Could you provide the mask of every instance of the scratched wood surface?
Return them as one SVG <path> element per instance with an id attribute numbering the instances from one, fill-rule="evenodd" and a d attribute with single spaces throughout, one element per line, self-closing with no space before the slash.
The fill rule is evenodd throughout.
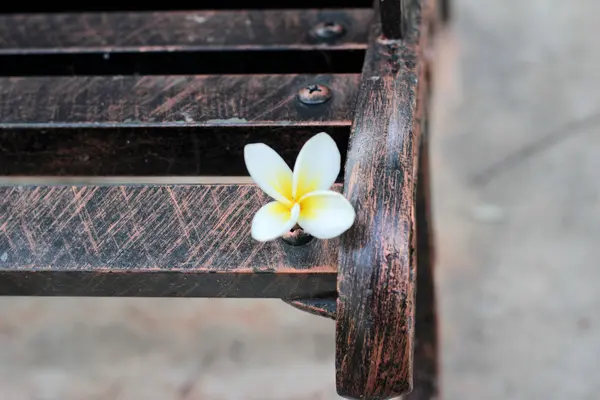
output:
<path id="1" fill-rule="evenodd" d="M 415 310 L 416 259 L 415 254 L 415 207 L 417 162 L 420 134 L 418 95 L 425 85 L 422 50 L 426 36 L 422 27 L 421 2 L 414 2 L 406 38 L 400 41 L 380 40 L 381 24 L 378 20 L 373 26 L 364 67 L 361 89 L 358 97 L 346 163 L 344 193 L 357 210 L 356 223 L 341 239 L 338 275 L 338 296 L 336 326 L 336 376 L 338 393 L 349 398 L 374 399 L 386 399 L 405 394 L 412 389 Z"/>
<path id="2" fill-rule="evenodd" d="M 254 185 L 226 185 L 132 186 L 0 186 L 0 295 L 120 296 L 261 297 L 285 298 L 323 296 L 335 294 L 338 240 L 314 241 L 302 247 L 292 247 L 278 240 L 263 244 L 250 239 L 250 221 L 258 208 L 270 200 Z"/>
<path id="3" fill-rule="evenodd" d="M 161 12 L 66 13 L 50 14 L 22 14 L 0 15 L 0 54 L 35 54 L 97 52 L 103 53 L 122 52 L 143 52 L 275 49 L 309 49 L 316 48 L 361 49 L 366 47 L 368 26 L 372 15 L 372 9 L 328 9 L 324 10 L 228 10 L 214 11 L 210 10 Z M 345 27 L 345 33 L 334 40 L 321 40 L 310 32 L 318 24 L 324 22 L 339 22 Z"/>
<path id="4" fill-rule="evenodd" d="M 243 145 L 253 142 L 263 142 L 273 147 L 292 165 L 300 148 L 309 137 L 324 130 L 335 139 L 341 152 L 345 153 L 359 77 L 354 74 L 330 75 L 187 76 L 51 77 L 0 78 L 0 175 L 247 175 L 243 159 Z M 317 83 L 327 85 L 333 92 L 332 98 L 324 104 L 306 106 L 296 99 L 297 91 L 304 86 Z"/>
<path id="5" fill-rule="evenodd" d="M 52 77 L 0 78 L 0 129 L 15 127 L 97 127 L 117 125 L 122 126 L 207 126 L 266 125 L 285 126 L 293 123 L 299 125 L 350 125 L 360 76 L 356 74 L 336 74 L 332 75 L 258 75 L 170 76 Z M 309 84 L 322 84 L 330 87 L 335 93 L 326 104 L 315 106 L 307 106 L 296 100 L 297 91 Z"/>

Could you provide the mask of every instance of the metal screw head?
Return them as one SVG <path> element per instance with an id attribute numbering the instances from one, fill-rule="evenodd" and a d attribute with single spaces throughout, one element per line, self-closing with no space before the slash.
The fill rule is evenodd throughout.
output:
<path id="1" fill-rule="evenodd" d="M 303 103 L 309 105 L 321 104 L 327 101 L 331 98 L 332 94 L 330 89 L 326 86 L 319 84 L 314 84 L 301 88 L 298 92 L 298 99 Z"/>
<path id="2" fill-rule="evenodd" d="M 306 244 L 312 240 L 314 237 L 304 232 L 304 230 L 297 225 L 287 233 L 280 238 L 286 243 L 293 246 L 301 246 Z"/>
<path id="3" fill-rule="evenodd" d="M 345 34 L 345 28 L 341 24 L 331 21 L 326 22 L 322 22 L 314 26 L 311 31 L 311 35 L 316 38 L 324 41 L 331 40 L 339 38 Z"/>

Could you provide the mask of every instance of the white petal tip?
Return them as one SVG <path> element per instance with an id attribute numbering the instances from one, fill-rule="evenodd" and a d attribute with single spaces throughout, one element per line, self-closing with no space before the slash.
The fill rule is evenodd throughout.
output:
<path id="1" fill-rule="evenodd" d="M 297 199 L 313 191 L 330 189 L 339 174 L 341 167 L 341 155 L 336 143 L 326 132 L 321 132 L 310 138 L 303 146 L 295 162 L 293 173 L 293 191 L 292 196 Z"/>

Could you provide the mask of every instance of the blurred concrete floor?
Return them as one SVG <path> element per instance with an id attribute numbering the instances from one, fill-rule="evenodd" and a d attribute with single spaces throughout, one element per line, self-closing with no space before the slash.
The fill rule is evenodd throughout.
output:
<path id="1" fill-rule="evenodd" d="M 453 29 L 440 39 L 433 134 L 434 207 L 438 239 L 438 281 L 442 328 L 443 398 L 448 400 L 545 399 L 597 399 L 600 392 L 600 271 L 600 62 L 600 2 L 589 0 L 505 0 L 457 0 Z M 0 399 L 5 400 L 138 400 L 276 400 L 337 399 L 334 387 L 334 322 L 307 315 L 274 300 L 1 298 L 0 303 Z"/>

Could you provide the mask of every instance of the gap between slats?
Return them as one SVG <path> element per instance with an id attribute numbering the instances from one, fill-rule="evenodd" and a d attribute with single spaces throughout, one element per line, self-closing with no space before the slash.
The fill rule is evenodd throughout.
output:
<path id="1" fill-rule="evenodd" d="M 14 2 L 8 2 L 0 5 L 0 13 L 7 13 L 68 12 L 103 11 L 109 12 L 128 11 L 196 10 L 201 9 L 215 10 L 240 9 L 267 9 L 271 8 L 288 9 L 333 8 L 347 7 L 352 8 L 372 8 L 373 0 L 289 0 L 277 2 L 275 8 L 273 0 L 205 0 L 195 3 L 193 8 L 189 7 L 190 3 L 177 0 L 172 0 L 167 3 L 145 3 L 126 1 L 121 1 L 118 6 L 111 6 L 104 2 L 79 2 L 76 7 L 67 6 L 66 2 L 38 3 L 26 5 Z"/>
<path id="2" fill-rule="evenodd" d="M 62 176 L 58 177 L 40 176 L 0 176 L 0 186 L 58 186 L 65 185 L 70 186 L 101 185 L 105 186 L 112 185 L 116 186 L 123 185 L 233 185 L 254 185 L 253 180 L 248 176 L 167 176 L 163 177 L 151 176 L 125 176 L 115 177 L 93 176 Z"/>

